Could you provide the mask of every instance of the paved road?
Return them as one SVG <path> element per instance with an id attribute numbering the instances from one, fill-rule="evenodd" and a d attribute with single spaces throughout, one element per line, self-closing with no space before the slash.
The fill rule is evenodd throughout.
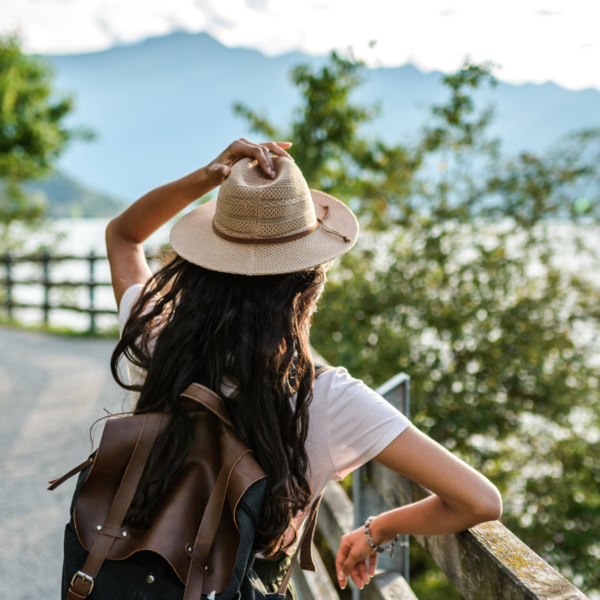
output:
<path id="1" fill-rule="evenodd" d="M 84 460 L 91 448 L 89 428 L 93 421 L 104 414 L 103 406 L 112 412 L 120 411 L 127 396 L 113 381 L 109 369 L 109 359 L 115 341 L 68 338 L 13 330 L 0 326 L 0 600 L 59 600 L 62 559 L 62 539 L 75 479 L 68 482 L 53 492 L 46 491 L 47 481 L 60 475 Z M 99 439 L 100 428 L 96 427 L 95 441 Z"/>

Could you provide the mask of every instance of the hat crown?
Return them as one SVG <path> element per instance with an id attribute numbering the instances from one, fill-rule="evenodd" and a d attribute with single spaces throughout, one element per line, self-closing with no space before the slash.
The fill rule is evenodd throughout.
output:
<path id="1" fill-rule="evenodd" d="M 254 239 L 283 237 L 300 234 L 314 227 L 316 220 L 314 205 L 309 188 L 300 170 L 292 160 L 281 157 L 273 157 L 273 164 L 276 175 L 273 179 L 267 175 L 257 161 L 247 158 L 238 161 L 232 168 L 230 174 L 221 185 L 218 195 L 213 223 L 215 228 L 221 233 L 232 237 Z"/>

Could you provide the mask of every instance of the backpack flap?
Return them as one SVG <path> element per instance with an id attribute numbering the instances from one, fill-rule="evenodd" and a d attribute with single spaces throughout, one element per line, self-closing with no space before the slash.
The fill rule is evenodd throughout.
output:
<path id="1" fill-rule="evenodd" d="M 156 413 L 111 419 L 107 422 L 94 463 L 75 504 L 74 521 L 77 535 L 84 549 L 90 552 L 100 537 L 110 537 L 113 541 L 104 558 L 111 560 L 122 560 L 141 550 L 150 550 L 165 557 L 184 585 L 193 574 L 192 590 L 202 581 L 200 589 L 206 594 L 212 591 L 221 592 L 230 586 L 237 568 L 240 540 L 240 528 L 235 517 L 238 504 L 246 491 L 265 476 L 247 448 L 228 425 L 228 416 L 221 399 L 215 394 L 198 393 L 200 386 L 195 386 L 195 395 L 210 399 L 209 410 L 220 418 L 216 422 L 207 412 L 195 411 L 190 413 L 194 428 L 194 440 L 186 461 L 172 480 L 149 529 L 130 530 L 122 524 L 132 499 L 132 494 L 119 525 L 108 523 L 107 516 L 130 470 L 145 423 L 154 423 L 158 434 L 166 426 L 169 416 Z M 253 547 L 251 543 L 244 551 L 242 560 L 244 570 Z M 261 507 L 265 488 L 260 493 Z M 145 461 L 140 470 L 140 478 L 145 466 Z"/>

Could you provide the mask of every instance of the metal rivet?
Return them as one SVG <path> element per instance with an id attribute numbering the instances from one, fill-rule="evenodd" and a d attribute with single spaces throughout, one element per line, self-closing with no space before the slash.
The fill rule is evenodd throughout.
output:
<path id="1" fill-rule="evenodd" d="M 96 529 L 99 531 L 100 531 L 104 528 L 100 525 L 97 525 Z"/>
<path id="2" fill-rule="evenodd" d="M 154 582 L 154 577 L 151 575 L 149 575 L 146 580 L 148 584 L 149 583 L 150 584 Z"/>
<path id="3" fill-rule="evenodd" d="M 95 460 L 91 457 L 89 459 L 90 464 L 91 463 Z"/>
<path id="4" fill-rule="evenodd" d="M 127 535 L 128 535 L 126 531 L 123 531 L 122 534 L 123 537 L 127 537 Z"/>
<path id="5" fill-rule="evenodd" d="M 207 573 L 210 569 L 210 568 L 207 564 L 204 568 L 204 569 Z"/>
<path id="6" fill-rule="evenodd" d="M 193 552 L 193 548 L 192 547 L 188 547 L 187 549 L 189 553 Z"/>

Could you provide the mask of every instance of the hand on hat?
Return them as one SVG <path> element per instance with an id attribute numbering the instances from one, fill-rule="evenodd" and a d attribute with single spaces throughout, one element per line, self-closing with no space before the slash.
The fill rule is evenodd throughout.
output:
<path id="1" fill-rule="evenodd" d="M 244 138 L 240 138 L 231 144 L 217 157 L 207 166 L 206 170 L 211 182 L 215 186 L 220 185 L 225 178 L 230 174 L 232 166 L 241 159 L 247 157 L 255 158 L 268 176 L 274 178 L 275 174 L 273 162 L 271 154 L 288 158 L 294 160 L 285 150 L 291 147 L 293 143 L 287 142 L 267 142 L 259 144 L 253 143 Z"/>

